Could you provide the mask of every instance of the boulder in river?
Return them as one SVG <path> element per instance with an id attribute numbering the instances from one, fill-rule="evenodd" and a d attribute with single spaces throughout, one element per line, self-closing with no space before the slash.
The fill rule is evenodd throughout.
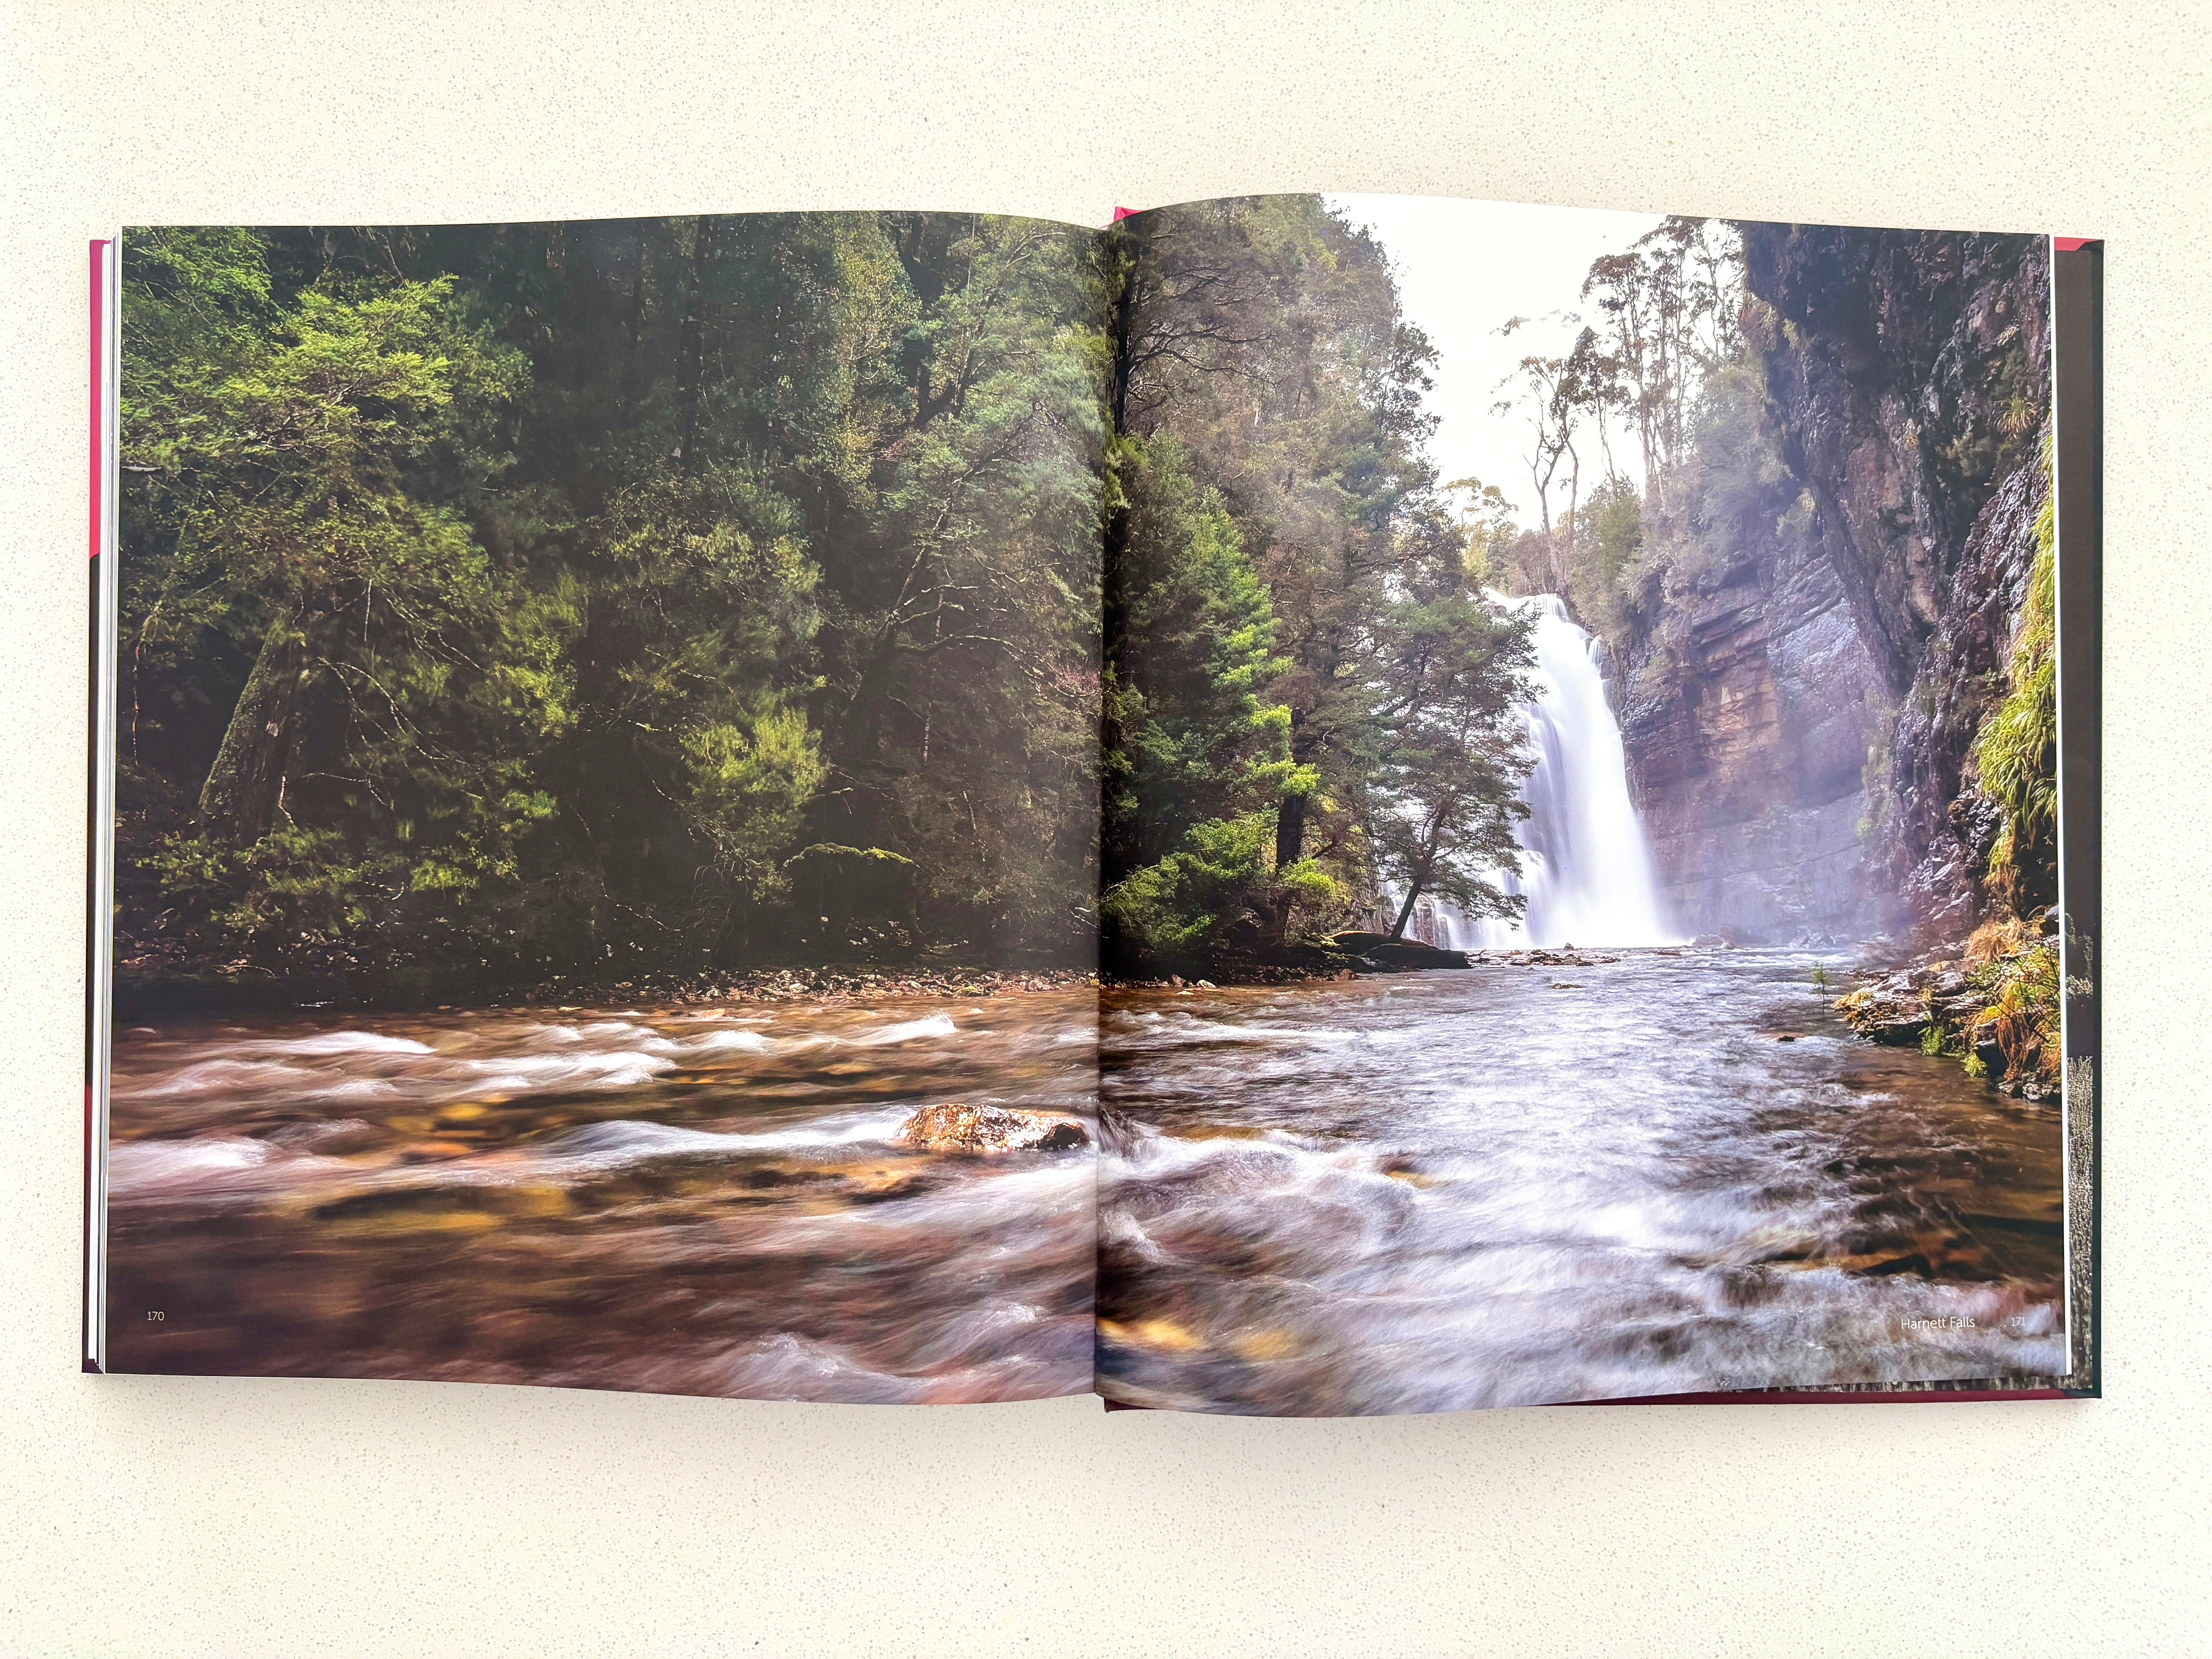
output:
<path id="1" fill-rule="evenodd" d="M 1089 1145 L 1090 1138 L 1083 1125 L 1073 1118 L 1060 1115 L 996 1107 L 948 1103 L 918 1109 L 901 1127 L 898 1139 L 908 1145 L 939 1152 L 986 1152 L 1020 1150 L 1068 1150 Z"/>
<path id="2" fill-rule="evenodd" d="M 1919 1044 L 1929 1024 L 1930 1009 L 1910 973 L 1900 973 L 1872 985 L 1862 987 L 1835 1000 L 1835 1006 L 1855 1033 L 1878 1043 L 1899 1046 Z"/>

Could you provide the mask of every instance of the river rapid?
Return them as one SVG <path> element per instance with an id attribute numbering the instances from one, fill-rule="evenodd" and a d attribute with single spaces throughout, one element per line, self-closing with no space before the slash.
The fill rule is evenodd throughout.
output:
<path id="1" fill-rule="evenodd" d="M 2060 1109 L 2009 1099 L 1948 1060 L 1863 1044 L 1840 1025 L 1813 969 L 1841 975 L 1843 959 L 1791 951 L 1621 950 L 1615 962 L 1570 968 L 1505 964 L 1301 988 L 1117 994 L 1104 1018 L 1100 1390 L 1126 1404 L 1281 1415 L 1400 1413 L 1778 1386 L 2050 1375 L 2064 1370 Z"/>
<path id="2" fill-rule="evenodd" d="M 950 1155 L 902 1145 L 899 1127 L 918 1106 L 951 1100 L 1091 1115 L 1096 1079 L 1096 992 L 1084 987 L 969 1000 L 361 1015 L 155 1024 L 117 1031 L 112 1100 L 110 1358 L 117 1370 L 434 1378 L 842 1401 L 971 1401 L 1086 1392 L 1092 1385 L 1095 1156 L 1091 1149 Z"/>
<path id="3" fill-rule="evenodd" d="M 111 1161 L 110 1359 L 117 1370 L 441 1378 L 824 1401 L 963 1402 L 1083 1392 L 1093 1387 L 1095 1262 L 1098 1387 L 1131 1405 L 1285 1414 L 1402 1412 L 1776 1385 L 2048 1374 L 2063 1369 L 2059 1109 L 2009 1100 L 1949 1061 L 1861 1044 L 1837 1023 L 1812 969 L 1843 963 L 1797 952 L 1643 950 L 1582 967 L 1508 965 L 1269 988 L 1113 991 L 1074 989 L 894 1002 L 281 1016 L 143 1024 L 117 1032 Z M 905 1146 L 899 1127 L 917 1107 L 951 1100 L 1073 1114 L 1098 1127 L 1105 1147 L 963 1155 Z"/>

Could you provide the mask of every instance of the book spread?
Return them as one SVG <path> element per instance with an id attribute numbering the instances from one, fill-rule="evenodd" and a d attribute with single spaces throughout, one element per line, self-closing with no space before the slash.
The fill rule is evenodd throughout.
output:
<path id="1" fill-rule="evenodd" d="M 837 211 L 474 226 L 137 228 L 94 245 L 85 1367 L 107 1372 L 410 1378 L 842 1402 L 974 1403 L 1097 1393 L 1115 1407 L 1322 1417 L 1595 1401 L 2045 1397 L 2095 1394 L 2101 248 L 2052 236 L 1825 227 L 1406 198 L 1304 194 L 1121 212 L 1106 229 L 973 214 Z"/>

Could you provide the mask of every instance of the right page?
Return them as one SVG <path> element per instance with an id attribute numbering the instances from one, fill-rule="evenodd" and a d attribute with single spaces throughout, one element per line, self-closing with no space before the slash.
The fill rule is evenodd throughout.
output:
<path id="1" fill-rule="evenodd" d="M 2093 748 L 2060 802 L 2059 679 L 2094 696 L 2094 584 L 2058 580 L 2051 240 L 2037 236 L 1853 229 L 1391 198 L 1284 196 L 1158 209 L 1118 224 L 1106 648 L 1099 1391 L 1122 1405 L 1280 1415 L 1364 1414 L 1747 1390 L 2081 1388 L 2087 1216 L 2069 1235 L 2065 1004 L 2092 995 L 2086 938 L 2061 973 L 2062 823 L 2094 782 Z M 2087 1073 L 2077 1076 L 2073 1176 L 2084 1194 Z M 2089 607 L 2062 627 L 2060 587 Z"/>

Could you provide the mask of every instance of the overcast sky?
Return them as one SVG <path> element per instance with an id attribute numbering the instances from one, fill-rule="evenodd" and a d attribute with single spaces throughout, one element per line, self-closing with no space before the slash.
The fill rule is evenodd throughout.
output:
<path id="1" fill-rule="evenodd" d="M 1657 216 L 1405 196 L 1333 195 L 1325 198 L 1351 222 L 1369 226 L 1389 254 L 1405 316 L 1423 330 L 1439 355 L 1427 405 L 1442 420 L 1431 446 L 1443 481 L 1470 476 L 1499 485 L 1524 526 L 1540 519 L 1526 459 L 1530 447 L 1525 419 L 1493 416 L 1490 408 L 1506 393 L 1498 386 L 1525 355 L 1559 355 L 1571 343 L 1576 328 L 1553 319 L 1501 338 L 1497 331 L 1508 319 L 1582 310 L 1579 290 L 1590 263 L 1601 254 L 1622 251 L 1662 219 Z M 1615 464 L 1635 477 L 1635 445 L 1615 443 Z M 1599 464 L 1594 443 L 1583 458 L 1586 488 Z"/>

